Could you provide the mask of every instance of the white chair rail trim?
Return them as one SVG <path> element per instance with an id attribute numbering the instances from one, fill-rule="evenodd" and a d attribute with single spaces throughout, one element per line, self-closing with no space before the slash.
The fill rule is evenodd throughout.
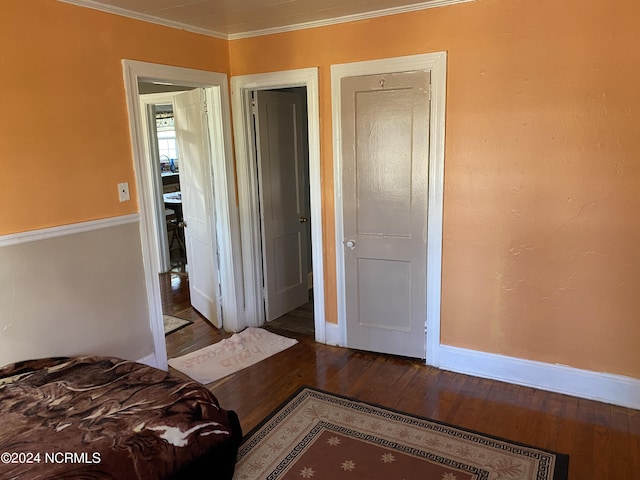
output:
<path id="1" fill-rule="evenodd" d="M 0 247 L 4 247 L 70 235 L 133 223 L 138 223 L 141 216 L 137 213 L 127 215 L 107 218 L 76 223 L 22 232 L 0 236 Z"/>

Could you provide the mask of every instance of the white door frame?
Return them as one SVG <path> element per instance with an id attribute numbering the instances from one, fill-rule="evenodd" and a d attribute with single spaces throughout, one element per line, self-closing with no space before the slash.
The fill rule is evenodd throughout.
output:
<path id="1" fill-rule="evenodd" d="M 156 367 L 167 369 L 166 347 L 163 326 L 159 279 L 155 266 L 158 258 L 157 217 L 153 175 L 146 157 L 144 132 L 139 97 L 138 82 L 163 82 L 171 84 L 205 88 L 211 112 L 210 119 L 213 183 L 215 207 L 217 211 L 217 229 L 220 257 L 220 278 L 224 329 L 237 332 L 238 325 L 243 323 L 242 308 L 243 303 L 241 278 L 239 274 L 241 266 L 239 244 L 240 238 L 235 193 L 235 185 L 231 141 L 228 84 L 226 74 L 129 60 L 122 60 L 133 156 L 140 213 L 140 228 L 150 325 L 154 341 Z"/>
<path id="2" fill-rule="evenodd" d="M 332 93 L 332 106 L 334 161 L 335 211 L 336 221 L 336 261 L 338 304 L 339 345 L 346 346 L 346 314 L 343 215 L 342 173 L 343 169 L 341 127 L 341 79 L 345 77 L 422 70 L 431 72 L 431 92 L 428 197 L 427 252 L 427 278 L 426 363 L 430 365 L 439 366 L 442 241 L 443 199 L 444 177 L 445 104 L 446 96 L 446 52 L 434 53 L 335 65 L 331 65 Z"/>
<path id="3" fill-rule="evenodd" d="M 262 260 L 257 169 L 256 165 L 255 142 L 253 138 L 252 110 L 250 96 L 251 92 L 257 90 L 267 90 L 292 87 L 306 87 L 307 94 L 311 225 L 314 305 L 315 340 L 322 343 L 326 342 L 324 311 L 324 271 L 323 264 L 319 121 L 319 105 L 318 72 L 316 67 L 278 72 L 231 77 L 231 82 L 235 145 L 242 243 L 245 298 L 245 314 L 246 326 L 260 326 L 264 321 L 264 317 Z"/>

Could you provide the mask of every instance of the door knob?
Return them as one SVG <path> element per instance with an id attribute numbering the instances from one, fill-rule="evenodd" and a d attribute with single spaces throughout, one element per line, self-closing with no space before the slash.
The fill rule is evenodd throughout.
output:
<path id="1" fill-rule="evenodd" d="M 355 248 L 356 242 L 353 240 L 347 240 L 345 244 L 348 248 L 353 249 Z"/>
<path id="2" fill-rule="evenodd" d="M 187 223 L 184 221 L 182 221 L 178 223 L 178 226 L 182 228 L 186 228 L 187 227 Z"/>
<path id="3" fill-rule="evenodd" d="M 300 217 L 299 220 L 300 223 L 306 223 L 308 219 L 305 217 Z"/>

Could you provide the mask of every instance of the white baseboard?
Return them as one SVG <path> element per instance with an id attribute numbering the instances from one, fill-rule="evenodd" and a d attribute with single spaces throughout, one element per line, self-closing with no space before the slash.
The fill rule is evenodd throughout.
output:
<path id="1" fill-rule="evenodd" d="M 440 345 L 438 356 L 439 368 L 451 371 L 535 388 L 640 410 L 640 380 L 619 375 L 589 371 L 556 364 L 550 364 L 444 345 Z"/>
<path id="2" fill-rule="evenodd" d="M 162 368 L 158 366 L 158 362 L 155 353 L 152 353 L 148 355 L 141 359 L 137 360 L 137 363 L 145 364 L 145 365 L 156 368 Z"/>
<path id="3" fill-rule="evenodd" d="M 334 323 L 329 323 L 327 322 L 325 326 L 325 344 L 329 345 L 338 346 L 344 346 L 342 339 L 341 330 L 338 324 Z"/>

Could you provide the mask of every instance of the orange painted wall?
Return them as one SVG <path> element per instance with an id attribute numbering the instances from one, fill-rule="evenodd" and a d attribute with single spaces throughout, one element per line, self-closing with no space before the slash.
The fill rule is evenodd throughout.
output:
<path id="1" fill-rule="evenodd" d="M 3 0 L 0 34 L 0 85 L 3 96 L 3 113 L 0 117 L 0 150 L 3 162 L 0 195 L 0 235 L 137 212 L 135 190 L 132 202 L 118 203 L 116 183 L 126 181 L 135 189 L 121 62 L 123 58 L 225 72 L 235 75 L 317 66 L 320 70 L 321 138 L 327 321 L 336 322 L 336 305 L 330 64 L 447 50 L 448 62 L 441 339 L 444 344 L 640 378 L 640 279 L 638 275 L 640 235 L 640 138 L 636 127 L 640 103 L 640 33 L 635 24 L 640 15 L 640 4 L 634 0 L 605 3 L 598 0 L 485 0 L 366 21 L 228 42 L 144 23 L 49 0 Z"/>
<path id="2" fill-rule="evenodd" d="M 1 5 L 0 52 L 0 91 L 2 95 L 2 114 L 0 118 L 0 151 L 2 155 L 2 187 L 0 191 L 0 235 L 138 212 L 121 59 L 130 59 L 227 73 L 229 69 L 228 45 L 226 41 L 132 20 L 51 0 L 4 0 Z M 127 181 L 131 187 L 132 201 L 119 204 L 116 184 Z"/>
<path id="3" fill-rule="evenodd" d="M 321 140 L 327 321 L 336 322 L 335 258 L 330 76 L 330 64 L 439 51 L 448 51 L 441 343 L 470 349 L 640 378 L 640 249 L 640 138 L 637 127 L 640 104 L 640 31 L 635 23 L 640 16 L 640 4 L 635 0 L 622 0 L 608 3 L 597 0 L 480 0 L 469 3 L 353 23 L 230 42 L 231 75 L 238 75 L 317 66 L 320 73 Z"/>

